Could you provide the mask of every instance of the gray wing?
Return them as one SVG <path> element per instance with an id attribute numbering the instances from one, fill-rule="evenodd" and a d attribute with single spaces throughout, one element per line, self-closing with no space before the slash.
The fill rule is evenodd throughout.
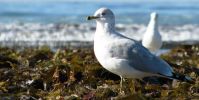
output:
<path id="1" fill-rule="evenodd" d="M 173 71 L 171 67 L 163 60 L 157 57 L 150 53 L 150 51 L 144 47 L 139 43 L 135 41 L 131 40 L 131 41 L 120 44 L 117 44 L 117 46 L 114 46 L 111 52 L 112 52 L 113 56 L 120 58 L 125 59 L 128 61 L 130 66 L 136 69 L 141 71 L 150 73 L 159 74 L 167 76 L 171 76 Z"/>

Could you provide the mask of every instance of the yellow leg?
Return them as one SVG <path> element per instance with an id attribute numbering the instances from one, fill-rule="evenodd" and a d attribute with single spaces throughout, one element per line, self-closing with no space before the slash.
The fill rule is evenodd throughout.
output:
<path id="1" fill-rule="evenodd" d="M 132 86 L 131 91 L 133 94 L 136 93 L 135 88 L 135 82 L 136 81 L 132 80 Z"/>
<path id="2" fill-rule="evenodd" d="M 124 94 L 123 87 L 123 83 L 124 79 L 121 75 L 120 77 L 121 78 L 120 83 L 120 93 L 123 94 Z"/>

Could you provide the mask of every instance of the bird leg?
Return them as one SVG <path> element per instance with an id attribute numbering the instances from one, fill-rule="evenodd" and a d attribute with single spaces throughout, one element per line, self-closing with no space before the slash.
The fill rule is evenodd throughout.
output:
<path id="1" fill-rule="evenodd" d="M 137 93 L 135 91 L 135 84 L 136 84 L 134 80 L 132 80 L 131 88 L 130 88 L 126 85 L 128 85 L 126 82 L 125 77 L 124 79 L 121 75 L 120 77 L 121 78 L 120 85 L 120 93 L 122 94 L 126 94 L 127 92 L 127 94 L 131 92 L 131 93 L 135 94 L 133 93 Z"/>
<path id="2" fill-rule="evenodd" d="M 133 94 L 136 93 L 135 88 L 135 82 L 136 81 L 132 80 L 132 84 L 131 88 L 132 86 L 131 91 Z"/>
<path id="3" fill-rule="evenodd" d="M 120 93 L 123 94 L 124 94 L 123 87 L 123 81 L 125 81 L 123 77 L 121 76 L 120 75 L 121 80 L 120 81 Z"/>

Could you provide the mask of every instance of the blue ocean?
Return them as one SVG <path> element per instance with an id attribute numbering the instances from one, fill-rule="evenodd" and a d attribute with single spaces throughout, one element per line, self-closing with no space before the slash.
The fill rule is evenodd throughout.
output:
<path id="1" fill-rule="evenodd" d="M 10 0 L 6 2 L 7 1 L 0 1 L 0 22 L 11 22 L 15 21 L 26 22 L 31 22 L 54 23 L 86 23 L 85 17 L 94 13 L 98 8 L 103 7 L 107 7 L 111 9 L 115 12 L 118 22 L 123 23 L 129 23 L 144 24 L 148 23 L 149 18 L 149 14 L 154 11 L 160 14 L 160 20 L 161 18 L 160 24 L 169 25 L 193 24 L 199 24 L 199 1 L 197 0 L 141 0 L 127 0 L 123 2 L 121 1 L 98 0 L 83 1 L 83 0 L 78 1 L 78 0 L 71 1 L 65 0 L 40 0 L 42 1 L 36 0 Z"/>
<path id="2" fill-rule="evenodd" d="M 10 46 L 21 45 L 59 45 L 71 41 L 88 41 L 92 42 L 93 40 L 95 29 L 95 21 L 86 21 L 86 16 L 93 15 L 95 11 L 101 7 L 106 7 L 111 9 L 115 13 L 116 19 L 116 29 L 125 35 L 129 37 L 137 40 L 141 40 L 143 35 L 146 30 L 147 25 L 150 19 L 150 13 L 155 12 L 159 14 L 158 20 L 159 24 L 159 30 L 162 36 L 163 41 L 168 42 L 183 42 L 190 41 L 193 43 L 199 43 L 199 0 L 113 0 L 48 0 L 6 0 L 4 1 L 0 0 L 0 45 Z"/>

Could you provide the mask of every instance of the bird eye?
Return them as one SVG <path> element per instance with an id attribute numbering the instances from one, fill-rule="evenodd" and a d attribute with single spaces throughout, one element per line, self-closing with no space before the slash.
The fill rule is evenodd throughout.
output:
<path id="1" fill-rule="evenodd" d="M 105 15 L 105 13 L 102 13 L 102 15 Z"/>

